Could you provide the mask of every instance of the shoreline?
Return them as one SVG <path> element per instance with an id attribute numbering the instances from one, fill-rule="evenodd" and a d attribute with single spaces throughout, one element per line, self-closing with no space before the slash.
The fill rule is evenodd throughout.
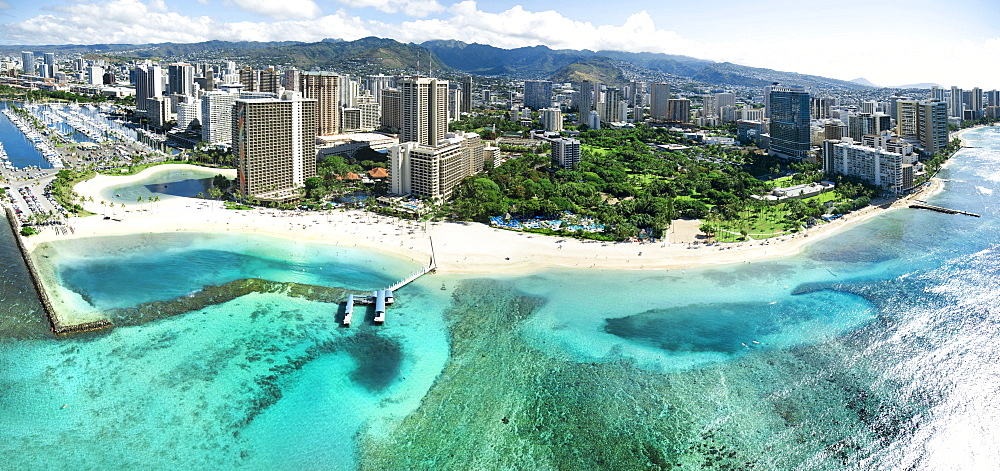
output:
<path id="1" fill-rule="evenodd" d="M 583 240 L 503 230 L 472 222 L 417 222 L 355 210 L 338 210 L 319 212 L 279 211 L 270 209 L 226 210 L 220 201 L 178 197 L 163 200 L 155 205 L 126 203 L 125 211 L 117 210 L 112 221 L 101 218 L 109 209 L 99 204 L 101 194 L 108 186 L 134 183 L 161 171 L 195 167 L 218 173 L 220 169 L 181 164 L 168 164 L 149 168 L 136 175 L 118 177 L 102 175 L 76 185 L 73 190 L 85 197 L 92 196 L 96 200 L 83 205 L 98 216 L 70 219 L 66 224 L 74 228 L 72 234 L 59 234 L 50 229 L 24 240 L 30 251 L 47 242 L 87 237 L 173 232 L 216 233 L 230 232 L 270 236 L 290 240 L 356 248 L 391 254 L 424 266 L 430 261 L 432 237 L 439 272 L 455 274 L 526 274 L 548 269 L 586 269 L 655 270 L 684 269 L 780 258 L 797 255 L 810 243 L 828 237 L 842 229 L 906 205 L 907 200 L 927 198 L 943 190 L 943 182 L 936 178 L 919 192 L 897 200 L 886 208 L 872 206 L 849 214 L 831 222 L 789 235 L 745 242 L 709 244 L 667 243 L 620 243 Z"/>

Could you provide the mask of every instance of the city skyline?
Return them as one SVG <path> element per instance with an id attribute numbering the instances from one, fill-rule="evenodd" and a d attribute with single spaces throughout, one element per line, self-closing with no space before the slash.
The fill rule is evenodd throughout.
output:
<path id="1" fill-rule="evenodd" d="M 1000 10 L 983 0 L 966 0 L 951 4 L 946 11 L 928 0 L 910 2 L 905 9 L 852 0 L 830 5 L 807 6 L 784 0 L 770 2 L 764 7 L 728 0 L 712 0 L 696 5 L 663 5 L 652 1 L 638 0 L 609 12 L 596 2 L 583 1 L 560 6 L 557 12 L 544 2 L 404 0 L 289 0 L 279 3 L 257 0 L 41 0 L 30 4 L 0 0 L 0 43 L 11 45 L 186 42 L 213 40 L 295 41 L 314 42 L 325 38 L 356 39 L 372 35 L 417 43 L 433 39 L 452 39 L 507 48 L 541 45 L 557 48 L 667 53 L 847 80 L 863 77 L 880 86 L 896 86 L 916 83 L 936 83 L 943 86 L 1000 88 L 1000 66 L 987 59 L 1000 53 L 1000 28 L 995 26 Z"/>

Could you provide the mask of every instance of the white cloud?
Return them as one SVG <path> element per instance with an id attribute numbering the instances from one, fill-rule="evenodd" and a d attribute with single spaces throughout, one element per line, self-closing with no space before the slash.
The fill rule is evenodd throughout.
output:
<path id="1" fill-rule="evenodd" d="M 4 42 L 15 44 L 61 44 L 126 43 L 197 42 L 213 39 L 228 40 L 269 41 L 284 40 L 317 41 L 335 34 L 346 39 L 355 39 L 372 34 L 360 19 L 348 16 L 342 12 L 313 19 L 266 22 L 244 22 L 226 23 L 207 16 L 186 16 L 173 12 L 156 11 L 138 0 L 113 0 L 105 1 L 72 3 L 55 9 L 55 14 L 40 15 L 21 22 L 4 24 L 1 30 Z"/>
<path id="2" fill-rule="evenodd" d="M 417 17 L 426 17 L 432 14 L 444 11 L 445 7 L 436 0 L 337 0 L 342 4 L 354 8 L 372 7 L 380 11 L 387 13 L 396 13 L 401 11 L 407 15 Z"/>
<path id="3" fill-rule="evenodd" d="M 312 0 L 232 0 L 234 4 L 243 9 L 252 12 L 277 20 L 300 19 L 310 19 L 319 17 L 322 13 L 318 5 Z"/>
<path id="4" fill-rule="evenodd" d="M 11 5 L 5 1 L 1 0 L 0 1 L 0 10 L 5 10 L 11 8 Z"/>

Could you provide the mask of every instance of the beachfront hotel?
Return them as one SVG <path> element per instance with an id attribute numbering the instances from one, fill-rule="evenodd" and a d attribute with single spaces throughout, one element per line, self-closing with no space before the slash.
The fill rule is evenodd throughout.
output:
<path id="1" fill-rule="evenodd" d="M 317 101 L 313 99 L 303 99 L 299 92 L 285 91 L 281 98 L 236 99 L 233 114 L 232 142 L 237 161 L 237 182 L 239 189 L 245 196 L 267 201 L 286 202 L 299 198 L 306 179 L 316 176 Z"/>
<path id="2" fill-rule="evenodd" d="M 390 190 L 393 194 L 445 199 L 451 196 L 453 188 L 465 178 L 483 170 L 485 163 L 485 147 L 479 135 L 475 133 L 451 132 L 435 146 L 426 145 L 415 142 L 404 142 L 389 149 L 389 158 Z"/>

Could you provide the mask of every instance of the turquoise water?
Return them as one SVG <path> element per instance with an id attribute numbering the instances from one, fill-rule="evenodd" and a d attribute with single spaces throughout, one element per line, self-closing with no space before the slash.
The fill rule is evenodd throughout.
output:
<path id="1" fill-rule="evenodd" d="M 208 190 L 213 187 L 212 179 L 219 173 L 210 170 L 194 169 L 176 169 L 158 172 L 137 182 L 108 187 L 101 194 L 105 201 L 118 203 L 135 204 L 140 196 L 144 201 L 157 196 L 163 200 L 179 197 L 194 197 L 201 193 L 208 196 Z"/>
<path id="2" fill-rule="evenodd" d="M 69 338 L 27 335 L 13 322 L 0 324 L 0 424 L 0 451 L 11 468 L 75 469 L 82 461 L 95 468 L 287 469 L 992 469 L 1000 460 L 997 432 L 996 378 L 1000 377 L 998 313 L 1000 255 L 995 194 L 1000 186 L 1000 127 L 966 134 L 977 148 L 963 150 L 943 173 L 948 189 L 931 202 L 984 215 L 977 218 L 914 210 L 894 211 L 813 244 L 799 257 L 693 270 L 655 271 L 549 271 L 527 276 L 472 277 L 431 275 L 399 291 L 385 327 L 363 322 L 347 329 L 336 326 L 338 307 L 318 297 L 260 290 L 166 318 Z M 198 234 L 162 234 L 58 242 L 40 253 L 68 288 L 99 309 L 126 308 L 151 301 L 178 302 L 204 287 L 249 278 L 358 290 L 383 286 L 413 269 L 414 264 L 371 253 L 264 238 Z M 23 284 L 4 281 L 3 295 L 21 300 L 5 315 L 27 320 L 38 315 Z M 5 281 L 21 277 L 14 258 L 2 267 Z"/>

